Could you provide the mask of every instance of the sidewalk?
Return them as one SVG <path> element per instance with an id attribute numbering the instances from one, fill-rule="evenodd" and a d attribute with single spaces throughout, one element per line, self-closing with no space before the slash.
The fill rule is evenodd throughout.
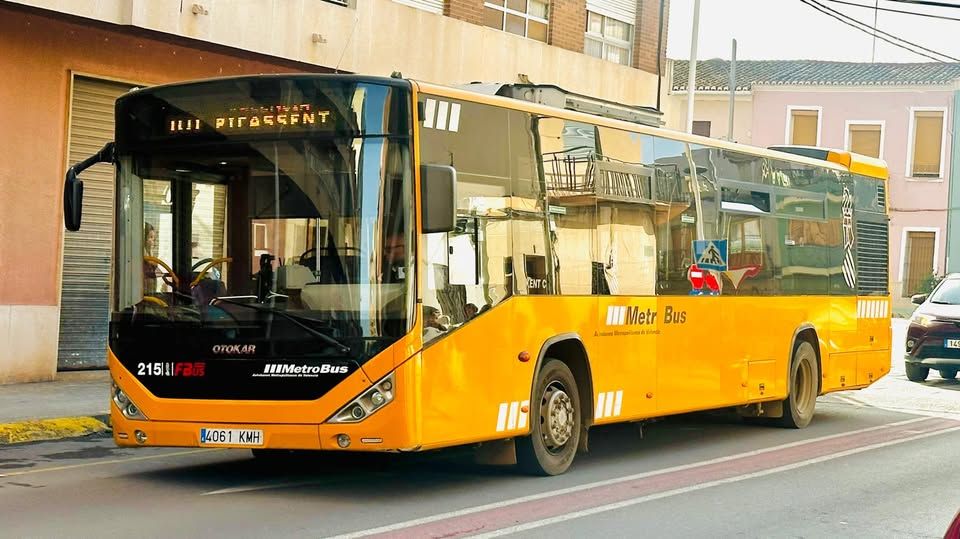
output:
<path id="1" fill-rule="evenodd" d="M 108 430 L 110 378 L 107 370 L 67 372 L 58 373 L 56 381 L 22 384 L 0 385 L 0 445 L 75 437 Z"/>

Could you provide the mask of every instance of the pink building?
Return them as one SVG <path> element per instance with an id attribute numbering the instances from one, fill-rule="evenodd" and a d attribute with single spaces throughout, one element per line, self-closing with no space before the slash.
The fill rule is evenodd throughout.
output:
<path id="1" fill-rule="evenodd" d="M 735 129 L 737 141 L 763 147 L 785 144 L 811 145 L 849 150 L 885 159 L 889 168 L 891 292 L 901 305 L 908 304 L 908 296 L 920 290 L 933 273 L 942 274 L 947 270 L 947 230 L 954 99 L 960 77 L 960 64 L 870 64 L 806 61 L 742 61 L 737 63 L 738 88 L 735 125 L 749 125 L 749 130 Z M 716 101 L 729 92 L 728 61 L 714 60 L 698 63 L 698 81 L 694 117 L 696 125 L 722 127 L 710 136 L 726 135 L 728 108 L 716 106 Z M 674 62 L 674 99 L 686 106 L 687 62 Z"/>

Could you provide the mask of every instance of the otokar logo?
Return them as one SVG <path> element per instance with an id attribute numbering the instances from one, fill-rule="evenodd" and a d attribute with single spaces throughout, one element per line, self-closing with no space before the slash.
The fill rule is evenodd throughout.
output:
<path id="1" fill-rule="evenodd" d="M 319 365 L 293 364 L 266 364 L 262 372 L 253 374 L 253 377 L 278 377 L 301 378 L 305 377 L 314 378 L 324 374 L 346 374 L 350 368 L 346 365 L 339 365 L 323 364 Z"/>
<path id="2" fill-rule="evenodd" d="M 227 345 L 216 345 L 212 347 L 212 352 L 215 354 L 248 355 L 255 354 L 256 349 L 256 345 L 248 344 L 244 345 L 238 344 L 231 344 Z"/>

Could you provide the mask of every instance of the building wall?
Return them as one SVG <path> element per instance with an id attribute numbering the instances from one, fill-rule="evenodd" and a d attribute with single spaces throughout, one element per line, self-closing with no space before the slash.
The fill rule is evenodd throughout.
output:
<path id="1" fill-rule="evenodd" d="M 697 93 L 695 97 L 695 102 L 693 118 L 697 121 L 711 121 L 711 138 L 727 139 L 729 120 L 729 93 Z M 751 95 L 746 93 L 739 93 L 735 99 L 733 141 L 745 144 L 752 144 L 753 105 Z M 666 119 L 668 128 L 680 131 L 685 131 L 687 122 L 687 108 L 688 96 L 687 92 L 670 93 L 665 100 L 664 115 Z"/>
<path id="2" fill-rule="evenodd" d="M 0 130 L 0 147 L 4 148 L 4 159 L 0 159 L 0 344 L 0 382 L 52 379 L 56 370 L 59 317 L 60 270 L 63 234 L 62 187 L 66 167 L 67 127 L 71 72 L 141 84 L 155 84 L 181 79 L 246 73 L 318 70 L 322 68 L 287 61 L 180 45 L 152 37 L 125 34 L 0 4 L 0 69 L 6 76 L 0 87 L 0 113 L 5 127 Z"/>
<path id="3" fill-rule="evenodd" d="M 910 228 L 932 228 L 937 230 L 935 272 L 942 273 L 945 268 L 948 185 L 951 172 L 953 99 L 953 89 L 943 87 L 899 89 L 839 88 L 812 91 L 806 88 L 772 88 L 754 87 L 752 135 L 754 144 L 764 146 L 784 143 L 788 106 L 822 106 L 820 147 L 844 148 L 847 120 L 881 120 L 885 122 L 882 155 L 890 170 L 888 194 L 891 208 L 890 239 L 890 263 L 892 291 L 899 298 L 902 284 L 902 258 L 904 231 Z M 947 125 L 942 179 L 936 180 L 907 178 L 906 173 L 908 153 L 910 149 L 909 131 L 912 107 L 946 107 L 947 111 L 944 120 Z"/>
<path id="4" fill-rule="evenodd" d="M 385 76 L 400 70 L 405 77 L 443 84 L 460 84 L 474 81 L 516 82 L 519 73 L 526 74 L 533 83 L 555 84 L 572 91 L 630 104 L 654 105 L 656 96 L 655 68 L 648 72 L 620 65 L 475 24 L 482 22 L 482 0 L 449 0 L 449 18 L 386 0 L 362 0 L 352 9 L 317 0 L 210 0 L 202 1 L 206 14 L 193 14 L 190 3 L 179 0 L 5 0 L 11 3 L 30 5 L 120 25 L 126 25 L 266 55 L 358 73 Z M 582 51 L 584 26 L 579 27 L 579 38 L 570 46 Z M 571 4 L 583 4 L 583 0 L 566 0 Z"/>
<path id="5" fill-rule="evenodd" d="M 637 0 L 637 11 L 636 30 L 633 55 L 633 64 L 636 68 L 657 74 L 657 58 L 658 48 L 657 39 L 660 34 L 659 22 L 661 1 L 663 2 L 663 20 L 669 21 L 669 0 L 664 0 Z M 668 26 L 665 21 L 663 28 L 659 49 L 662 72 L 667 71 L 666 60 L 666 49 Z"/>
<path id="6" fill-rule="evenodd" d="M 586 24 L 586 0 L 552 0 L 549 13 L 550 21 L 548 29 L 548 40 L 550 44 L 569 50 L 577 52 L 584 52 L 584 39 Z"/>
<path id="7" fill-rule="evenodd" d="M 479 25 L 483 23 L 483 16 L 484 0 L 446 0 L 444 7 L 444 15 L 473 24 Z"/>

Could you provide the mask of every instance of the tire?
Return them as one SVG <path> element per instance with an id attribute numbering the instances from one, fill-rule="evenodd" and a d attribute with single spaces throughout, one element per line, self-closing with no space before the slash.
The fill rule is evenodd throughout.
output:
<path id="1" fill-rule="evenodd" d="M 907 362 L 909 363 L 905 363 L 905 372 L 908 380 L 914 382 L 922 382 L 926 380 L 929 374 L 929 368 L 914 364 Z"/>
<path id="2" fill-rule="evenodd" d="M 942 379 L 949 380 L 955 379 L 958 373 L 957 369 L 940 369 L 939 373 Z"/>
<path id="3" fill-rule="evenodd" d="M 799 429 L 807 427 L 813 418 L 819 389 L 820 373 L 815 350 L 809 342 L 802 340 L 795 345 L 789 373 L 789 391 L 788 396 L 783 402 L 783 416 L 775 419 L 775 424 L 780 427 Z"/>
<path id="4" fill-rule="evenodd" d="M 531 428 L 531 435 L 516 440 L 517 462 L 520 470 L 531 475 L 549 476 L 563 474 L 572 463 L 576 454 L 582 427 L 582 416 L 580 408 L 580 398 L 575 378 L 565 363 L 554 359 L 546 359 L 535 380 L 529 413 Z"/>

